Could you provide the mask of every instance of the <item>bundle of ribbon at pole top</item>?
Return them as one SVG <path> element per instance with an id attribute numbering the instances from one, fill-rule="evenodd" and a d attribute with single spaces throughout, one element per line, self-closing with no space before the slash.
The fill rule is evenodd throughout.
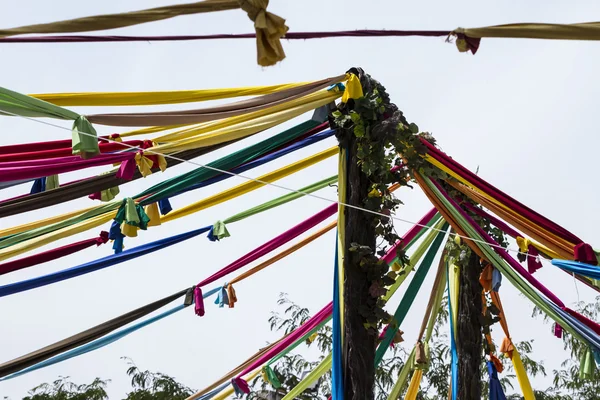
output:
<path id="1" fill-rule="evenodd" d="M 110 93 L 57 93 L 25 95 L 1 87 L 0 111 L 8 118 L 28 117 L 33 123 L 42 118 L 73 120 L 72 139 L 0 146 L 0 181 L 4 188 L 28 183 L 32 189 L 20 196 L 0 201 L 0 215 L 9 216 L 78 199 L 89 204 L 75 211 L 0 230 L 0 274 L 5 275 L 56 260 L 109 243 L 114 253 L 71 267 L 0 286 L 0 298 L 93 273 L 157 251 L 171 252 L 171 247 L 205 233 L 210 241 L 230 240 L 232 223 L 263 214 L 278 206 L 310 196 L 326 200 L 316 192 L 337 183 L 340 197 L 309 218 L 300 222 L 212 274 L 176 292 L 52 344 L 0 364 L 0 379 L 7 380 L 94 351 L 190 307 L 198 317 L 214 311 L 204 300 L 215 295 L 217 308 L 231 307 L 248 296 L 241 281 L 261 278 L 259 273 L 337 227 L 334 275 L 342 275 L 344 223 L 338 208 L 345 207 L 348 167 L 343 149 L 334 146 L 189 204 L 172 206 L 173 197 L 222 181 L 335 136 L 327 118 L 339 105 L 366 96 L 359 78 L 351 72 L 319 81 L 255 87 L 164 92 Z M 386 303 L 396 295 L 399 287 L 409 281 L 389 324 L 382 330 L 375 360 L 380 363 L 390 345 L 400 342 L 405 317 L 420 290 L 430 291 L 418 339 L 388 398 L 416 398 L 424 372 L 429 364 L 429 342 L 444 293 L 449 295 L 452 368 L 452 388 L 457 386 L 456 320 L 458 301 L 458 266 L 452 258 L 443 255 L 433 272 L 433 283 L 425 283 L 447 235 L 464 241 L 488 264 L 479 279 L 485 292 L 500 311 L 500 323 L 505 336 L 498 350 L 511 360 L 525 399 L 533 399 L 533 391 L 509 330 L 499 294 L 503 277 L 556 323 L 558 336 L 564 329 L 583 343 L 591 361 L 600 354 L 600 325 L 568 307 L 533 275 L 546 259 L 598 292 L 598 254 L 588 243 L 477 176 L 421 136 L 425 162 L 442 175 L 414 172 L 415 180 L 434 206 L 381 259 L 399 273 L 380 298 Z M 333 352 L 283 398 L 293 399 L 332 369 L 332 398 L 342 399 L 342 366 L 343 318 L 340 279 L 335 278 L 333 299 L 302 326 L 250 357 L 213 384 L 189 397 L 193 399 L 222 398 L 251 391 L 248 380 L 260 373 L 273 385 L 277 385 L 273 368 L 284 355 L 300 345 L 326 323 L 333 325 Z M 216 216 L 204 226 L 144 244 L 143 232 L 249 193 L 336 155 L 339 159 L 337 173 L 302 188 L 287 189 L 289 193 L 224 218 Z M 119 199 L 119 186 L 171 168 L 234 142 L 240 142 L 294 118 L 304 118 L 303 122 L 209 163 L 153 185 L 134 196 Z M 247 99 L 210 107 L 172 112 L 79 114 L 63 106 L 107 106 L 177 104 L 242 97 Z M 523 265 L 473 221 L 472 214 L 484 219 L 517 242 Z M 500 359 L 490 349 L 488 367 L 491 389 L 499 399 L 502 394 L 497 375 L 504 370 Z M 61 183 L 60 175 L 97 166 L 108 166 L 107 172 L 72 182 Z M 89 230 L 91 238 L 36 253 L 38 248 Z M 93 125 L 141 128 L 107 136 L 97 136 Z M 410 253 L 410 261 L 404 264 L 397 256 L 398 248 Z M 469 199 L 470 204 L 458 199 L 449 187 Z M 242 271 L 267 254 L 270 258 Z M 398 168 L 407 172 L 408 164 Z"/>

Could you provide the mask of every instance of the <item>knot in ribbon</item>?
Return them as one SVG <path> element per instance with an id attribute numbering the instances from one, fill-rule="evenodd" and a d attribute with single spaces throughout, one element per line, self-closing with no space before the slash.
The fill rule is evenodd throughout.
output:
<path id="1" fill-rule="evenodd" d="M 96 242 L 97 246 L 107 243 L 109 239 L 109 233 L 105 231 L 101 231 L 101 232 L 98 238 L 96 238 Z"/>
<path id="2" fill-rule="evenodd" d="M 285 19 L 265 10 L 270 2 L 267 0 L 238 0 L 240 8 L 246 12 L 248 16 L 254 23 L 256 33 L 257 49 L 257 60 L 259 65 L 264 66 L 271 66 L 284 59 L 285 55 L 280 39 L 287 33 L 288 28 L 285 24 Z"/>

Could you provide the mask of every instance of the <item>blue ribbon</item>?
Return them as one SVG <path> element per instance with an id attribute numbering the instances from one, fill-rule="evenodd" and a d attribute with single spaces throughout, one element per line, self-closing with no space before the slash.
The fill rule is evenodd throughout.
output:
<path id="1" fill-rule="evenodd" d="M 336 241 L 334 263 L 333 305 L 332 324 L 332 400 L 344 400 L 343 374 L 342 365 L 342 357 L 343 351 L 342 346 L 341 319 L 339 299 L 339 280 L 338 245 L 337 234 L 335 238 Z"/>
<path id="2" fill-rule="evenodd" d="M 46 177 L 42 177 L 41 178 L 37 178 L 34 182 L 31 189 L 30 194 L 34 194 L 38 193 L 43 192 L 45 191 L 46 183 Z"/>
<path id="3" fill-rule="evenodd" d="M 489 400 L 506 400 L 506 397 L 504 393 L 500 382 L 498 376 L 496 369 L 492 361 L 487 361 L 487 368 L 489 376 Z"/>
<path id="4" fill-rule="evenodd" d="M 569 272 L 588 277 L 594 279 L 600 279 L 600 267 L 584 263 L 574 261 L 554 259 L 551 262 L 553 265 L 558 267 Z"/>
<path id="5" fill-rule="evenodd" d="M 86 274 L 118 264 L 162 249 L 184 241 L 202 234 L 208 231 L 211 227 L 204 227 L 199 229 L 162 239 L 143 245 L 126 250 L 120 253 L 111 255 L 77 266 L 34 278 L 5 285 L 0 287 L 0 297 L 2 297 L 21 292 L 44 286 Z"/>
<path id="6" fill-rule="evenodd" d="M 448 294 L 449 323 L 450 327 L 450 336 L 451 358 L 451 379 L 452 385 L 451 390 L 452 396 L 452 400 L 457 400 L 458 388 L 458 358 L 454 334 L 454 325 L 452 307 L 450 299 L 451 299 L 450 292 L 450 284 L 448 268 L 448 264 L 446 263 L 447 286 Z"/>
<path id="7" fill-rule="evenodd" d="M 186 306 L 182 304 L 153 317 L 111 334 L 59 355 L 53 357 L 17 372 L 0 379 L 0 381 L 8 380 L 48 366 L 56 364 L 101 348 L 115 342 L 132 333 L 138 330 L 186 308 Z M 218 287 L 203 294 L 204 299 L 218 292 L 222 288 Z"/>

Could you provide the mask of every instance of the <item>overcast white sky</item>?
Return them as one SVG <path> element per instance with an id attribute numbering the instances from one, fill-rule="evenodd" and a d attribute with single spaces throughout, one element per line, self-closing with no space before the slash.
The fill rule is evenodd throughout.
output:
<path id="1" fill-rule="evenodd" d="M 287 58 L 277 66 L 265 69 L 256 65 L 254 40 L 171 43 L 97 44 L 1 44 L 0 85 L 23 93 L 200 89 L 256 85 L 313 80 L 344 73 L 349 67 L 360 66 L 386 86 L 394 102 L 423 130 L 431 131 L 444 151 L 492 183 L 591 243 L 600 243 L 597 186 L 597 110 L 599 43 L 560 42 L 493 39 L 483 40 L 478 55 L 462 54 L 441 38 L 377 38 L 368 39 L 336 39 L 284 42 Z M 169 374 L 196 390 L 211 383 L 277 335 L 269 331 L 267 320 L 281 291 L 314 312 L 331 299 L 334 235 L 329 234 L 236 287 L 239 300 L 235 309 L 219 309 L 208 302 L 206 317 L 198 318 L 189 308 L 103 349 L 1 384 L 0 395 L 20 399 L 31 388 L 63 374 L 82 384 L 98 376 L 111 379 L 110 398 L 121 398 L 130 386 L 121 356 L 129 356 L 142 368 Z M 229 227 L 232 237 L 215 244 L 201 237 L 136 260 L 72 280 L 0 299 L 0 362 L 8 361 L 195 283 L 329 204 L 307 197 Z M 291 31 L 370 29 L 448 29 L 514 22 L 584 22 L 598 20 L 600 3 L 580 0 L 575 8 L 570 1 L 373 1 L 306 1 L 272 1 L 270 10 L 287 19 Z M 137 0 L 96 2 L 23 0 L 9 4 L 5 1 L 0 28 L 172 4 L 180 1 Z M 505 281 L 501 293 L 514 340 L 535 338 L 535 354 L 550 371 L 563 359 L 562 344 L 550 334 L 550 326 L 530 318 L 531 306 Z M 113 33 L 150 35 L 252 32 L 252 25 L 242 10 L 185 17 L 120 30 Z M 192 216 L 154 228 L 126 241 L 127 248 L 200 227 L 285 193 L 279 189 L 268 187 Z M 5 117 L 0 119 L 0 145 L 67 138 L 68 132 L 26 120 Z M 567 303 L 592 299 L 594 294 L 548 264 L 535 275 Z M 108 245 L 0 278 L 0 285 L 67 268 L 111 253 Z M 89 206 L 88 198 L 0 220 L 2 228 Z M 335 173 L 336 161 L 332 159 L 280 181 L 285 187 L 298 188 Z M 406 347 L 413 345 L 433 276 L 429 277 L 404 324 Z M 398 192 L 405 204 L 397 216 L 415 221 L 431 207 L 419 190 Z M 188 163 L 121 187 L 121 196 L 131 196 L 161 180 L 195 168 Z M 255 177 L 336 144 L 334 138 L 246 173 Z M 172 199 L 175 209 L 242 182 L 236 178 Z M 198 159 L 205 163 L 282 130 L 276 129 Z M 29 184 L 0 193 L 4 199 L 29 191 Z M 94 236 L 99 229 L 53 244 L 49 248 Z M 63 182 L 92 174 L 87 171 L 60 176 Z M 541 388 L 550 381 L 538 378 L 532 385 Z M 405 232 L 410 225 L 397 223 L 398 232 Z M 334 199 L 334 189 L 319 193 Z M 100 135 L 115 132 L 98 126 Z M 495 339 L 502 340 L 502 334 L 495 328 Z"/>

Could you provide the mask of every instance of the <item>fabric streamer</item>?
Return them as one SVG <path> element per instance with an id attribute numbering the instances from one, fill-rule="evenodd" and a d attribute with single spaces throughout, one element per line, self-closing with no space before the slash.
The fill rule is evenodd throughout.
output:
<path id="1" fill-rule="evenodd" d="M 449 324 L 450 347 L 451 361 L 451 383 L 450 388 L 452 400 L 457 400 L 458 396 L 458 357 L 456 345 L 456 337 L 455 339 L 456 332 L 455 327 L 456 321 L 454 317 L 455 314 L 453 310 L 459 304 L 453 304 L 452 297 L 448 296 Z M 450 293 L 449 265 L 446 261 L 447 280 L 448 286 L 448 293 Z"/>
<path id="2" fill-rule="evenodd" d="M 506 400 L 506 397 L 503 391 L 502 386 L 498 377 L 498 373 L 492 361 L 486 361 L 489 378 L 489 400 Z"/>
<path id="3" fill-rule="evenodd" d="M 11 215 L 53 205 L 87 195 L 96 191 L 100 191 L 129 182 L 119 178 L 114 174 L 104 175 L 63 186 L 50 193 L 44 193 L 40 195 L 28 196 L 21 200 L 0 202 L 0 217 Z M 320 124 L 316 121 L 310 120 L 284 132 L 289 142 L 278 142 L 278 146 L 274 149 L 270 148 L 264 153 L 260 151 L 255 153 L 254 157 L 241 165 L 235 163 L 232 172 L 239 173 L 271 161 L 289 153 L 317 142 L 333 134 L 331 129 L 322 135 L 315 134 L 324 129 L 326 124 Z M 173 196 L 226 179 L 231 178 L 230 174 L 218 173 L 209 179 L 205 179 L 194 185 L 189 186 L 173 194 Z M 208 152 L 222 146 L 227 143 L 221 143 L 205 149 L 197 149 L 176 154 L 179 159 L 190 159 Z M 277 139 L 277 135 L 257 144 L 263 146 L 271 146 L 270 139 Z M 131 180 L 139 179 L 143 176 L 137 169 Z M 180 163 L 180 161 L 171 159 L 168 164 L 171 167 Z M 300 137 L 305 137 L 301 140 L 294 142 Z M 255 149 L 259 146 L 249 146 Z M 231 167 L 219 169 L 231 169 Z"/>
<path id="4" fill-rule="evenodd" d="M 0 162 L 4 162 L 21 161 L 39 159 L 50 159 L 54 158 L 67 157 L 72 154 L 71 143 L 69 140 L 68 145 L 60 148 L 47 150 L 40 150 L 30 149 L 27 144 L 14 146 L 0 146 Z M 128 150 L 132 147 L 140 147 L 144 145 L 144 141 L 140 140 L 130 140 L 123 142 L 102 142 L 102 138 L 99 138 L 99 151 L 103 154 L 115 152 L 117 151 Z M 19 151 L 11 152 L 5 149 L 7 147 L 16 147 L 21 145 L 23 149 Z M 33 148 L 39 143 L 37 143 L 30 147 Z M 56 141 L 61 143 L 65 141 Z"/>
<path id="5" fill-rule="evenodd" d="M 404 400 L 416 400 L 419 390 L 420 380 L 421 382 L 423 371 L 421 370 L 415 370 L 412 377 L 406 394 Z"/>
<path id="6" fill-rule="evenodd" d="M 9 380 L 36 370 L 44 368 L 90 352 L 99 349 L 125 337 L 134 332 L 184 309 L 188 306 L 182 304 L 173 308 L 137 324 L 106 336 L 69 351 L 63 353 L 57 356 L 53 357 L 0 379 L 0 381 Z M 207 298 L 218 292 L 221 288 L 217 287 L 208 292 L 204 293 L 204 297 Z"/>
<path id="7" fill-rule="evenodd" d="M 582 315 L 574 311 L 567 308 L 561 300 L 535 278 L 516 261 L 505 249 L 500 246 L 478 225 L 454 203 L 454 207 L 457 212 L 461 213 L 466 220 L 488 243 L 494 245 L 493 250 L 503 259 L 522 277 L 551 301 L 561 309 L 574 316 L 586 326 L 592 330 L 598 335 L 600 335 L 600 324 L 586 318 Z M 439 192 L 452 204 L 453 200 L 449 196 L 436 182 L 432 182 Z"/>
<path id="8" fill-rule="evenodd" d="M 460 235 L 478 240 L 478 242 L 465 241 L 468 245 L 482 257 L 489 261 L 507 277 L 512 284 L 550 317 L 580 340 L 597 346 L 598 338 L 592 330 L 549 301 L 542 297 L 528 286 L 519 274 L 529 274 L 520 265 L 507 254 L 498 248 L 498 244 L 485 233 L 462 210 L 441 194 L 439 190 L 428 178 L 424 178 L 417 174 L 417 180 L 431 201 L 444 208 L 443 213 L 449 215 L 452 226 Z M 513 268 L 506 268 L 505 261 L 509 261 Z M 493 246 L 483 245 L 481 242 L 487 242 Z M 506 259 L 501 258 L 498 254 L 504 254 Z"/>
<path id="9" fill-rule="evenodd" d="M 0 87 L 0 114 L 15 115 L 26 117 L 43 117 L 74 121 L 72 131 L 72 154 L 81 156 L 83 158 L 91 158 L 99 153 L 98 141 L 96 131 L 85 117 L 74 112 L 34 98 Z"/>
<path id="10" fill-rule="evenodd" d="M 429 344 L 441 305 L 446 286 L 446 265 L 442 254 L 434 282 L 433 288 L 426 311 L 424 315 L 417 343 L 413 348 L 405 363 L 401 369 L 397 380 L 388 396 L 388 400 L 398 400 L 408 378 L 408 374 L 410 370 L 421 371 L 420 374 L 415 373 L 411 379 L 411 383 L 415 382 L 416 389 L 411 392 L 407 392 L 406 400 L 408 399 L 408 393 L 416 398 L 422 377 L 422 371 L 426 371 L 429 367 L 430 361 Z M 424 364 L 417 355 L 420 345 L 422 345 L 424 354 L 426 359 Z M 425 337 L 423 339 L 423 333 L 425 333 Z"/>
<path id="11" fill-rule="evenodd" d="M 107 154 L 98 155 L 89 159 L 82 159 L 77 156 L 73 156 L 51 159 L 5 162 L 0 164 L 0 181 L 22 180 L 42 177 L 76 171 L 81 169 L 124 162 L 135 159 L 136 153 L 126 152 L 127 153 Z M 118 172 L 117 177 L 127 178 Z"/>
<path id="12" fill-rule="evenodd" d="M 310 374 L 303 379 L 285 396 L 283 400 L 289 400 L 294 399 L 328 371 L 330 370 L 332 363 L 330 353 Z M 427 223 L 431 223 L 430 219 L 435 216 L 435 209 L 428 213 L 404 235 L 398 245 L 402 245 L 404 250 L 408 250 L 420 237 L 424 232 L 428 231 L 428 226 L 421 225 L 421 222 Z M 426 250 L 430 246 L 437 234 L 435 230 L 429 230 L 427 238 L 420 244 L 411 257 L 410 261 L 411 265 L 416 265 Z M 389 263 L 394 262 L 397 246 L 395 245 L 389 249 L 387 253 L 382 259 Z M 408 269 L 405 273 L 397 277 L 397 288 L 409 271 Z M 387 301 L 394 294 L 390 289 L 384 298 Z M 410 369 L 407 369 L 406 376 L 407 377 Z"/>
<path id="13" fill-rule="evenodd" d="M 23 244 L 24 249 L 7 250 L 8 254 L 4 258 L 0 250 L 0 259 L 6 259 L 10 256 L 19 254 L 31 248 L 39 247 L 40 242 L 51 242 L 53 237 L 66 237 L 74 233 L 96 226 L 113 218 L 114 214 L 105 214 L 114 211 L 120 203 L 115 201 L 97 207 L 89 208 L 79 215 L 75 212 L 51 219 L 6 230 L 0 232 L 2 236 L 14 234 L 9 238 L 0 241 L 0 249 L 35 237 L 46 235 L 42 238 L 30 243 L 27 247 Z M 199 168 L 190 172 L 168 180 L 171 185 L 161 183 L 139 194 L 137 198 L 144 198 L 140 205 L 151 204 L 158 200 L 164 199 L 195 181 L 207 179 L 220 174 L 207 168 Z M 279 147 L 282 138 L 280 134 L 265 144 L 261 143 L 239 151 L 231 155 L 222 158 L 210 164 L 216 168 L 227 170 L 229 165 L 242 163 L 248 158 L 253 156 L 258 148 L 260 152 L 266 152 L 270 149 Z M 52 235 L 47 235 L 62 228 L 66 228 L 62 232 Z M 297 129 L 296 134 L 300 135 L 303 131 Z M 26 229 L 31 229 L 27 232 L 19 233 Z M 88 220 L 95 217 L 95 220 Z"/>
<path id="14" fill-rule="evenodd" d="M 214 276 L 220 273 L 222 277 L 227 273 L 231 272 L 236 269 L 231 267 L 233 266 L 238 269 L 251 262 L 255 259 L 261 256 L 262 254 L 257 255 L 257 250 L 254 250 L 223 269 L 218 273 L 212 276 Z M 321 219 L 323 212 L 314 217 L 297 226 L 283 235 L 280 235 L 280 237 L 285 236 L 288 241 L 294 238 L 290 236 L 295 234 L 298 235 L 302 233 L 302 229 L 307 229 L 311 226 L 307 226 L 311 223 L 315 224 L 319 222 L 319 217 Z M 113 336 L 114 340 L 110 340 L 102 342 L 98 342 L 88 348 L 92 349 L 85 352 L 101 347 L 107 344 L 111 343 L 115 340 L 122 337 L 129 333 L 124 333 L 121 335 L 122 332 Z M 203 295 L 203 297 L 207 297 L 211 294 L 218 292 L 221 288 L 217 288 L 210 291 Z M 142 323 L 132 327 L 132 332 L 146 325 L 149 323 Z M 84 353 L 75 352 L 68 358 L 74 357 L 78 355 Z M 265 245 L 258 248 L 263 250 L 263 254 L 266 254 Z M 130 252 L 136 249 L 131 249 L 119 254 L 121 255 L 125 254 L 129 251 Z M 157 245 L 156 242 L 153 243 L 156 247 L 165 246 L 160 244 Z M 117 255 L 111 256 L 105 258 L 116 258 Z M 179 293 L 185 293 L 189 290 L 187 289 Z M 328 207 L 327 211 L 330 212 L 332 207 Z M 205 233 L 209 228 L 203 228 Z M 192 231 L 187 234 L 194 233 L 198 231 Z M 47 358 L 43 358 L 45 359 L 36 362 L 41 362 Z M 273 243 L 276 241 L 272 241 L 269 243 Z M 332 206 L 336 206 L 334 203 Z M 105 260 L 101 259 L 97 261 Z M 29 365 L 36 364 L 34 363 Z M 208 280 L 212 278 L 208 278 Z"/>
<path id="15" fill-rule="evenodd" d="M 0 297 L 6 296 L 37 288 L 69 279 L 86 274 L 118 264 L 162 249 L 200 235 L 209 231 L 210 227 L 204 227 L 195 230 L 163 239 L 133 248 L 71 268 L 47 274 L 42 276 L 0 286 Z"/>
<path id="16" fill-rule="evenodd" d="M 332 313 L 333 304 L 331 302 L 307 321 L 270 349 L 263 355 L 253 362 L 240 373 L 237 378 L 234 378 L 233 382 L 239 381 L 242 376 L 261 365 L 278 352 L 302 336 L 316 326 L 317 326 Z"/>
<path id="17" fill-rule="evenodd" d="M 527 218 L 541 227 L 566 240 L 576 244 L 583 241 L 562 227 L 539 214 L 483 180 L 482 178 L 467 169 L 437 149 L 425 140 L 420 140 L 424 145 L 428 147 L 428 153 L 425 159 L 430 162 L 436 160 L 442 165 L 433 163 L 434 165 L 444 167 L 444 170 L 448 172 L 462 182 L 478 189 L 490 195 Z"/>
<path id="18" fill-rule="evenodd" d="M 252 191 L 283 178 L 333 156 L 337 153 L 337 148 L 333 147 L 274 171 L 268 173 L 259 177 L 255 180 L 249 180 L 228 190 L 222 192 L 211 196 L 199 201 L 172 211 L 168 215 L 161 217 L 161 222 L 165 222 L 186 216 L 217 204 L 219 204 Z M 149 200 L 145 199 L 139 204 L 149 204 Z"/>
<path id="19" fill-rule="evenodd" d="M 0 297 L 9 295 L 51 284 L 109 267 L 181 242 L 197 236 L 210 230 L 211 226 L 198 229 L 143 245 L 78 266 L 48 274 L 43 276 L 9 284 L 0 287 Z M 276 238 L 256 250 L 253 260 L 267 253 L 291 240 L 322 221 L 337 211 L 337 204 L 333 204 L 324 210 Z M 240 263 L 228 267 L 233 271 L 244 265 Z M 205 285 L 218 278 L 215 278 L 209 282 L 204 282 L 198 285 Z"/>
<path id="20" fill-rule="evenodd" d="M 600 280 L 600 267 L 579 262 L 568 260 L 552 259 L 551 264 L 570 273 L 574 273 L 578 275 L 582 275 L 595 280 Z"/>
<path id="21" fill-rule="evenodd" d="M 0 378 L 11 374 L 48 359 L 54 356 L 88 343 L 109 333 L 116 329 L 136 320 L 157 310 L 177 299 L 185 295 L 186 289 L 139 308 L 72 336 L 50 345 L 0 365 Z"/>
<path id="22" fill-rule="evenodd" d="M 141 106 L 175 104 L 219 100 L 237 97 L 243 97 L 265 95 L 304 85 L 310 82 L 299 82 L 265 86 L 257 86 L 247 87 L 191 90 L 142 92 L 97 92 L 63 93 L 29 94 L 29 96 L 60 106 Z"/>
<path id="23" fill-rule="evenodd" d="M 443 223 L 442 232 L 438 233 L 415 275 L 411 281 L 398 306 L 393 316 L 392 322 L 388 324 L 388 328 L 384 338 L 378 347 L 375 356 L 375 366 L 377 367 L 382 360 L 385 353 L 389 347 L 396 333 L 400 327 L 409 309 L 414 301 L 415 297 L 421 286 L 440 247 L 445 236 L 449 224 Z"/>
<path id="24" fill-rule="evenodd" d="M 292 87 L 272 93 L 237 102 L 200 109 L 186 110 L 128 113 L 94 114 L 85 116 L 91 123 L 112 126 L 153 126 L 153 127 L 197 124 L 229 118 L 261 110 L 271 110 L 278 105 L 284 105 L 288 107 L 292 104 L 293 100 L 300 99 L 340 82 L 344 79 L 343 75 Z"/>
<path id="25" fill-rule="evenodd" d="M 344 394 L 343 361 L 342 358 L 343 351 L 342 342 L 342 332 L 340 306 L 339 286 L 340 284 L 338 276 L 340 267 L 338 257 L 338 241 L 336 237 L 335 254 L 334 259 L 333 292 L 332 350 L 332 377 L 331 394 L 332 400 L 344 400 Z"/>
<path id="26" fill-rule="evenodd" d="M 55 33 L 70 33 L 106 30 L 130 26 L 172 18 L 177 16 L 236 9 L 240 8 L 245 11 L 253 22 L 256 31 L 258 64 L 262 66 L 271 66 L 282 60 L 285 56 L 279 39 L 284 36 L 288 29 L 283 18 L 266 11 L 268 0 L 248 0 L 244 1 L 234 0 L 205 0 L 200 2 L 167 6 L 123 13 L 101 15 L 74 19 L 42 24 L 23 26 L 15 28 L 0 30 L 0 37 L 28 34 Z"/>
<path id="27" fill-rule="evenodd" d="M 332 362 L 331 352 L 312 372 L 301 380 L 282 400 L 291 400 L 296 398 L 318 379 L 331 369 Z M 404 239 L 400 242 L 405 250 L 409 249 L 428 228 L 416 223 L 404 236 Z M 431 237 L 431 241 L 425 240 L 414 253 L 411 257 L 411 263 L 416 264 L 433 239 L 437 233 L 431 230 L 428 235 Z M 382 259 L 394 261 L 397 246 L 393 246 Z M 420 221 L 428 222 L 436 214 L 429 212 Z M 390 298 L 387 296 L 386 301 Z"/>
<path id="28" fill-rule="evenodd" d="M 1 264 L 0 265 L 0 275 L 7 274 L 11 272 L 19 270 L 54 260 L 70 255 L 95 245 L 99 246 L 106 243 L 108 240 L 108 232 L 102 231 L 98 237 L 81 241 L 33 255 Z"/>

